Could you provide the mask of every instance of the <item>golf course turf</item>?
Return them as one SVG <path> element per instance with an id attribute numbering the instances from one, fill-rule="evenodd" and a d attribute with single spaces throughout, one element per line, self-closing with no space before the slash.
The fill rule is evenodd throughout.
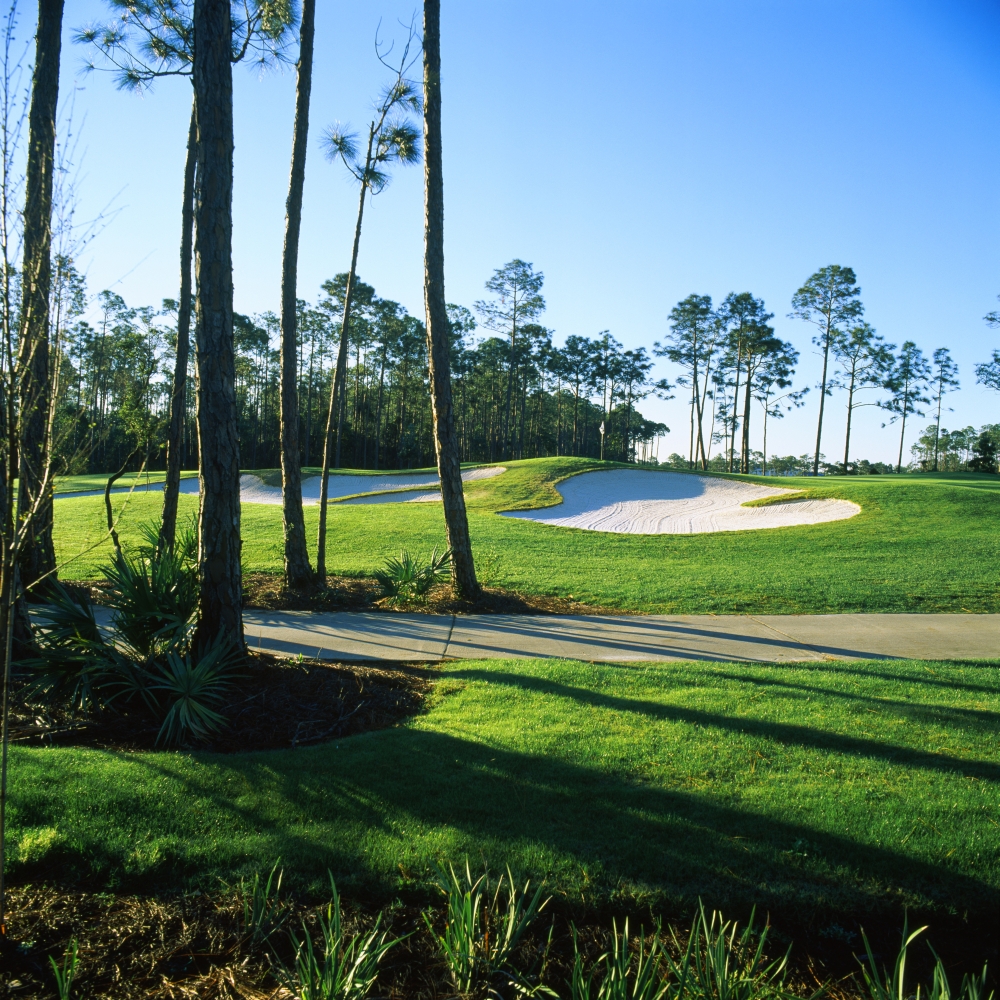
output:
<path id="1" fill-rule="evenodd" d="M 469 662 L 444 667 L 427 710 L 402 725 L 304 749 L 243 754 L 123 753 L 68 748 L 12 749 L 10 798 L 15 883 L 39 878 L 130 892 L 207 887 L 282 860 L 289 878 L 303 887 L 320 887 L 329 867 L 345 892 L 375 900 L 423 883 L 437 862 L 464 859 L 546 879 L 550 889 L 569 904 L 633 906 L 637 900 L 668 911 L 691 906 L 696 898 L 738 912 L 754 904 L 817 926 L 873 917 L 901 924 L 905 908 L 931 920 L 962 913 L 995 924 L 1000 901 L 1000 753 L 995 736 L 1000 715 L 1000 669 L 997 665 L 887 661 L 771 666 L 736 664 L 611 665 L 549 660 Z"/>
<path id="2" fill-rule="evenodd" d="M 554 483 L 576 472 L 602 467 L 600 463 L 568 457 L 507 463 L 508 471 L 497 478 L 468 484 L 466 491 L 473 543 L 490 585 L 527 594 L 563 596 L 601 607 L 648 613 L 1000 612 L 1000 589 L 996 568 L 1000 559 L 1000 477 L 970 474 L 808 478 L 742 477 L 765 485 L 801 489 L 809 498 L 842 498 L 861 505 L 861 514 L 841 522 L 754 531 L 688 535 L 617 535 L 558 527 L 497 516 L 496 511 L 533 508 L 560 502 Z M 439 504 L 390 504 L 354 506 L 331 504 L 326 565 L 333 575 L 370 575 L 403 547 L 420 556 L 444 545 L 443 519 Z M 96 578 L 110 556 L 102 497 L 59 499 L 56 504 L 55 541 L 64 579 Z M 277 505 L 243 505 L 243 564 L 248 572 L 282 572 L 281 511 Z M 139 523 L 158 520 L 163 497 L 152 493 L 114 497 L 123 543 L 136 540 Z M 304 511 L 309 541 L 314 546 L 318 508 L 309 506 Z M 181 518 L 195 516 L 197 498 L 180 496 Z M 261 478 L 275 480 L 275 473 L 264 471 Z"/>
<path id="3" fill-rule="evenodd" d="M 431 668 L 436 679 L 424 711 L 396 726 L 305 748 L 224 755 L 201 752 L 118 752 L 68 747 L 12 748 L 10 799 L 14 883 L 37 881 L 116 892 L 160 893 L 213 887 L 282 861 L 289 885 L 320 894 L 330 868 L 345 894 L 375 905 L 409 893 L 425 900 L 434 865 L 451 861 L 543 879 L 561 906 L 687 915 L 698 899 L 745 917 L 755 904 L 795 935 L 800 924 L 812 937 L 865 923 L 897 933 L 906 913 L 968 943 L 973 960 L 992 953 L 1000 915 L 1000 663 L 885 661 L 792 664 L 613 664 L 558 660 L 468 661 Z M 605 464 L 562 458 L 508 463 L 504 475 L 467 485 L 473 543 L 488 585 L 525 594 L 570 597 L 596 606 L 651 613 L 999 612 L 1000 478 L 973 475 L 744 479 L 858 503 L 862 512 L 842 522 L 743 532 L 647 536 L 573 530 L 498 516 L 498 512 L 559 503 L 558 480 Z M 403 547 L 420 556 L 445 543 L 439 504 L 331 505 L 328 558 L 331 575 L 367 577 Z M 109 559 L 101 496 L 57 500 L 55 532 L 63 579 L 93 579 Z M 243 504 L 243 563 L 248 572 L 281 573 L 281 507 Z M 113 498 L 125 547 L 140 540 L 139 526 L 158 519 L 163 497 L 152 493 Z M 181 519 L 196 513 L 196 497 L 181 496 Z M 310 539 L 315 537 L 317 507 L 304 510 Z"/>

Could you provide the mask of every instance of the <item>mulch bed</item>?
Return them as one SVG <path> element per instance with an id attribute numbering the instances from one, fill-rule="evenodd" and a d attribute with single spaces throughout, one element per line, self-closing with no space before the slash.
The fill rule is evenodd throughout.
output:
<path id="1" fill-rule="evenodd" d="M 31 885 L 11 890 L 10 939 L 0 960 L 0 997 L 55 997 L 49 955 L 60 960 L 73 939 L 78 940 L 79 970 L 72 996 L 130 1000 L 134 998 L 275 1000 L 288 997 L 274 976 L 271 956 L 276 953 L 288 965 L 293 957 L 285 930 L 275 932 L 271 946 L 250 941 L 244 926 L 242 900 L 237 886 L 211 894 L 190 893 L 159 896 L 139 896 L 69 892 Z M 386 957 L 373 995 L 391 1000 L 441 1000 L 455 996 L 445 967 L 423 922 L 422 906 L 398 900 L 380 913 L 390 937 L 405 936 Z M 538 971 L 547 950 L 544 979 L 562 991 L 572 969 L 572 929 L 590 963 L 611 945 L 611 918 L 605 914 L 570 914 L 549 908 L 544 910 L 515 954 L 515 968 Z M 823 981 L 829 985 L 826 997 L 836 1000 L 859 997 L 856 984 L 794 952 L 790 984 L 797 996 L 809 996 Z M 315 929 L 316 904 L 288 895 L 286 899 L 286 924 L 301 936 L 303 923 Z M 345 924 L 350 931 L 372 927 L 379 910 L 359 908 L 345 898 Z M 629 923 L 634 934 L 642 922 L 648 935 L 654 922 L 647 916 Z M 443 919 L 440 904 L 434 903 L 434 919 L 439 926 Z M 779 957 L 785 950 L 776 941 L 770 956 Z M 677 929 L 683 943 L 688 923 Z"/>
<path id="2" fill-rule="evenodd" d="M 267 610 L 326 611 L 362 610 L 391 612 L 395 611 L 440 614 L 481 614 L 582 615 L 601 614 L 628 615 L 632 612 L 586 604 L 572 598 L 538 595 L 527 595 L 491 587 L 484 587 L 482 597 L 476 602 L 461 601 L 454 598 L 449 584 L 433 588 L 423 601 L 393 603 L 381 596 L 377 582 L 372 578 L 329 577 L 327 589 L 312 593 L 299 593 L 285 589 L 283 577 L 277 574 L 253 573 L 243 576 L 244 607 Z"/>
<path id="3" fill-rule="evenodd" d="M 396 612 L 440 614 L 569 615 L 634 615 L 642 612 L 586 604 L 571 597 L 528 595 L 493 587 L 483 587 L 480 599 L 474 602 L 457 600 L 448 584 L 435 586 L 422 601 L 395 602 L 382 596 L 378 583 L 373 578 L 330 576 L 326 588 L 309 592 L 286 590 L 282 574 L 248 573 L 243 575 L 243 602 L 245 608 L 274 611 L 313 611 L 322 612 L 353 611 Z M 103 580 L 63 581 L 63 584 L 90 595 L 94 604 L 105 604 L 110 584 Z"/>
<path id="4" fill-rule="evenodd" d="M 322 742 L 365 731 L 386 728 L 420 711 L 434 675 L 433 670 L 407 664 L 359 665 L 313 660 L 291 660 L 259 652 L 251 652 L 237 682 L 231 704 L 222 711 L 230 723 L 224 730 L 190 748 L 224 753 L 289 748 Z M 118 750 L 146 750 L 154 748 L 160 725 L 137 699 L 121 713 L 108 711 L 85 718 L 27 703 L 18 694 L 24 687 L 17 688 L 11 707 L 11 739 L 17 744 L 76 745 Z"/>

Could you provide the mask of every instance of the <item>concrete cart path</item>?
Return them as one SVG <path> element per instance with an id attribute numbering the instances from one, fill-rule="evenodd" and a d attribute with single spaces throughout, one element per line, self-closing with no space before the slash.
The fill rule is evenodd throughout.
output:
<path id="1" fill-rule="evenodd" d="M 367 612 L 272 612 L 248 610 L 244 614 L 246 640 L 251 647 L 282 654 L 345 660 L 429 660 L 482 658 L 547 657 L 620 661 L 737 660 L 759 662 L 875 658 L 967 659 L 1000 658 L 1000 614 L 858 614 L 743 616 L 731 615 L 625 616 L 571 616 L 441 615 Z"/>

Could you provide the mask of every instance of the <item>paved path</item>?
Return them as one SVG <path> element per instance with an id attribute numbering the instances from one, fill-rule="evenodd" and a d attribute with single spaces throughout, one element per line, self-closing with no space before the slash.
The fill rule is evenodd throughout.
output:
<path id="1" fill-rule="evenodd" d="M 459 658 L 548 657 L 619 661 L 734 660 L 768 662 L 870 658 L 973 659 L 1000 658 L 1000 615 L 930 614 L 877 614 L 730 616 L 571 616 L 437 615 L 365 612 L 318 613 L 308 612 L 266 612 L 247 610 L 244 615 L 247 642 L 253 647 L 278 653 L 330 659 L 422 661 Z"/>

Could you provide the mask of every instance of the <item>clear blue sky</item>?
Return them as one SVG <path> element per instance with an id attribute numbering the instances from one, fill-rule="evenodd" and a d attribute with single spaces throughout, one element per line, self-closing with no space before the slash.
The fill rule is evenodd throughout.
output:
<path id="1" fill-rule="evenodd" d="M 961 367 L 962 390 L 950 398 L 949 427 L 1000 420 L 1000 396 L 974 384 L 973 368 L 1000 340 L 981 320 L 1000 294 L 1000 60 L 1000 6 L 986 0 L 863 2 L 816 0 L 687 0 L 683 2 L 442 2 L 447 290 L 449 300 L 471 306 L 493 269 L 519 256 L 545 273 L 546 322 L 561 338 L 608 329 L 628 346 L 650 345 L 665 334 L 668 309 L 685 295 L 748 290 L 766 299 L 779 333 L 803 351 L 797 385 L 814 383 L 818 374 L 808 326 L 786 318 L 792 293 L 813 270 L 833 262 L 856 270 L 869 320 L 891 342 L 913 339 L 927 352 L 948 345 Z M 118 92 L 108 75 L 83 73 L 84 49 L 69 42 L 70 30 L 104 16 L 99 0 L 68 0 L 62 96 L 74 95 L 83 156 L 80 217 L 92 216 L 114 196 L 121 211 L 87 252 L 91 291 L 112 285 L 132 304 L 154 304 L 176 293 L 180 194 L 190 95 L 187 81 L 165 80 L 143 98 Z M 413 3 L 319 0 L 311 143 L 308 161 L 299 293 L 312 300 L 323 280 L 347 268 L 357 194 L 342 170 L 322 159 L 319 130 L 336 119 L 362 124 L 384 74 L 372 54 L 375 29 L 403 38 Z M 237 310 L 276 309 L 294 91 L 293 70 L 263 76 L 236 69 L 235 281 Z M 379 292 L 422 314 L 422 173 L 410 167 L 369 208 L 358 273 Z M 861 411 L 854 445 L 858 457 L 894 460 L 899 436 L 873 407 Z M 804 409 L 770 429 L 769 451 L 800 454 L 812 449 L 818 393 Z M 646 402 L 644 411 L 672 425 L 665 451 L 686 451 L 686 409 L 679 403 Z M 823 451 L 832 459 L 842 451 L 844 403 L 833 397 Z"/>

